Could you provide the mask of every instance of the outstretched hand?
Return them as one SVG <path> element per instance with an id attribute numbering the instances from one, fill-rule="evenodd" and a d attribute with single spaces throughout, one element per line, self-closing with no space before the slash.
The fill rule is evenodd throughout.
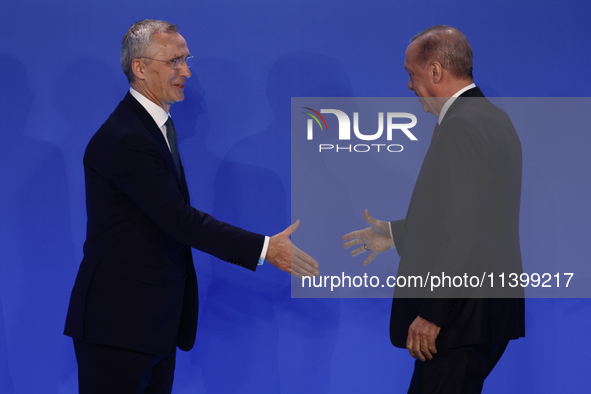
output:
<path id="1" fill-rule="evenodd" d="M 393 240 L 390 235 L 389 226 L 388 222 L 375 219 L 369 215 L 367 208 L 364 212 L 364 219 L 371 226 L 362 230 L 357 230 L 344 235 L 341 240 L 348 241 L 343 245 L 345 249 L 353 246 L 362 245 L 362 246 L 352 251 L 350 255 L 355 256 L 366 251 L 371 251 L 370 255 L 364 260 L 363 264 L 367 265 L 374 259 L 376 255 L 390 249 L 393 244 Z"/>
<path id="2" fill-rule="evenodd" d="M 297 220 L 296 222 L 281 232 L 271 237 L 269 243 L 267 251 L 266 260 L 276 267 L 297 277 L 308 276 L 312 277 L 319 275 L 318 269 L 319 265 L 313 258 L 293 244 L 290 239 L 291 234 L 299 227 L 301 221 Z"/>

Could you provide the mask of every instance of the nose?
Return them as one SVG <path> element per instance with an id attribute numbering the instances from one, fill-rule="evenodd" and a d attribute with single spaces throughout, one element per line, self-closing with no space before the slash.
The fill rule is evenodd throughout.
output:
<path id="1" fill-rule="evenodd" d="M 409 78 L 408 87 L 409 90 L 413 91 L 412 80 L 413 79 Z"/>
<path id="2" fill-rule="evenodd" d="M 186 62 L 185 61 L 179 70 L 179 75 L 180 75 L 186 78 L 190 78 L 192 74 Z"/>

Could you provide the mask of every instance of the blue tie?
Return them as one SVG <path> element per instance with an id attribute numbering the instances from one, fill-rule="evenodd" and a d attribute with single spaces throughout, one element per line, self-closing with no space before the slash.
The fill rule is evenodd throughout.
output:
<path id="1" fill-rule="evenodd" d="M 180 160 L 179 156 L 176 131 L 174 127 L 174 124 L 170 116 L 169 116 L 165 124 L 167 129 L 166 133 L 171 152 L 177 171 L 179 178 L 180 176 Z"/>

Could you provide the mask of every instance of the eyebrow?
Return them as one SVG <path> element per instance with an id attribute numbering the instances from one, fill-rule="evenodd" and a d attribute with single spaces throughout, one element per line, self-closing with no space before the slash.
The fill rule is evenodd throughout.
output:
<path id="1" fill-rule="evenodd" d="M 185 56 L 186 55 L 182 55 L 182 54 L 177 56 L 173 58 L 172 59 L 172 60 L 179 59 L 186 59 L 186 58 L 191 56 L 190 52 L 189 54 Z"/>

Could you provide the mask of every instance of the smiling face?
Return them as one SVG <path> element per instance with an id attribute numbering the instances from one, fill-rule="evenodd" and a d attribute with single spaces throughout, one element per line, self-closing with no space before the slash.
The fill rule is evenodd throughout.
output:
<path id="1" fill-rule="evenodd" d="M 434 84 L 431 67 L 427 66 L 423 68 L 423 65 L 416 62 L 418 48 L 417 41 L 415 41 L 409 45 L 406 51 L 404 66 L 409 75 L 408 89 L 412 91 L 419 97 L 419 101 L 422 105 L 425 112 L 430 112 L 438 117 L 439 114 L 439 109 L 437 103 L 436 96 L 433 92 Z"/>
<path id="2" fill-rule="evenodd" d="M 166 63 L 177 58 L 187 58 L 190 54 L 185 40 L 179 33 L 156 33 L 153 37 L 153 41 L 148 51 L 147 57 L 160 60 L 134 59 L 132 67 L 136 78 L 132 87 L 168 112 L 171 104 L 184 100 L 184 90 L 186 79 L 190 77 L 191 73 L 186 63 L 185 63 L 178 69 L 174 71 L 172 63 Z"/>

